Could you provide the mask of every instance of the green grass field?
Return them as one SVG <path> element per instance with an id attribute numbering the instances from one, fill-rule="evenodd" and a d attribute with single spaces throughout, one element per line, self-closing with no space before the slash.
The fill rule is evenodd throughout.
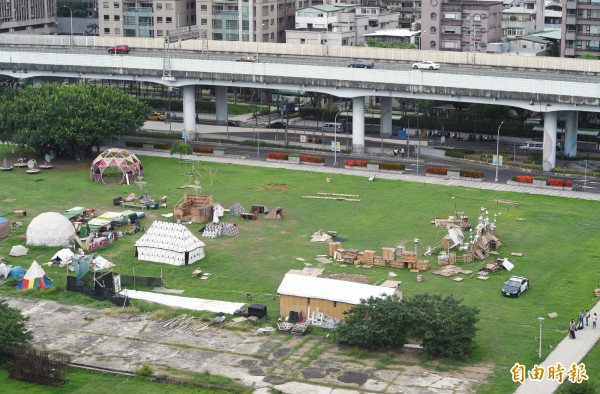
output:
<path id="1" fill-rule="evenodd" d="M 474 274 L 459 282 L 426 272 L 423 282 L 416 282 L 416 274 L 405 270 L 375 267 L 370 269 L 353 266 L 326 265 L 325 274 L 348 273 L 367 275 L 370 283 L 382 282 L 391 270 L 397 274 L 405 297 L 424 292 L 455 296 L 481 310 L 475 354 L 466 363 L 494 364 L 496 373 L 490 383 L 480 388 L 481 393 L 511 392 L 517 385 L 510 380 L 510 368 L 516 361 L 529 367 L 537 362 L 539 316 L 545 317 L 543 351 L 546 356 L 566 334 L 568 323 L 582 309 L 589 309 L 597 302 L 591 292 L 599 283 L 597 240 L 600 224 L 597 219 L 598 202 L 381 180 L 370 182 L 364 177 L 333 175 L 333 183 L 326 183 L 324 174 L 208 163 L 196 167 L 202 175 L 202 194 L 210 194 L 226 208 L 237 201 L 249 209 L 252 204 L 283 208 L 284 218 L 278 221 L 241 221 L 236 217 L 225 216 L 223 220 L 237 223 L 241 233 L 238 237 L 206 239 L 206 258 L 193 266 L 180 267 L 136 261 L 132 244 L 142 233 L 125 237 L 97 252 L 116 263 L 116 273 L 144 275 L 163 275 L 168 287 L 185 290 L 184 296 L 242 302 L 250 292 L 254 302 L 268 304 L 271 324 L 279 314 L 276 290 L 284 274 L 291 269 L 301 269 L 306 262 L 319 267 L 313 257 L 328 253 L 328 245 L 309 242 L 311 234 L 320 229 L 337 231 L 344 248 L 380 250 L 401 243 L 412 249 L 414 238 L 419 238 L 419 250 L 439 244 L 446 232 L 430 224 L 434 217 L 451 215 L 455 208 L 466 213 L 475 225 L 482 206 L 497 217 L 497 234 L 501 240 L 500 257 L 510 257 L 510 252 L 523 252 L 523 257 L 510 258 L 516 266 L 513 272 L 502 271 L 483 282 Z M 25 224 L 21 229 L 11 229 L 11 236 L 0 240 L 0 255 L 7 256 L 11 246 L 24 243 L 27 224 L 35 215 L 48 211 L 61 212 L 76 205 L 96 209 L 98 213 L 117 208 L 112 205 L 112 198 L 140 191 L 136 185 L 98 184 L 89 180 L 89 163 L 63 165 L 59 162 L 53 170 L 30 176 L 18 169 L 0 174 L 0 215 Z M 155 199 L 167 194 L 170 207 L 192 189 L 177 189 L 181 185 L 194 182 L 182 174 L 178 159 L 142 157 L 149 192 Z M 69 303 L 99 304 L 76 294 L 64 292 L 66 271 L 54 265 L 46 270 L 56 285 L 47 291 L 19 294 L 13 286 L 0 286 L 0 293 L 11 296 L 46 297 Z M 519 299 L 502 298 L 499 290 L 512 273 L 530 278 L 531 288 Z M 5 258 L 7 263 L 27 268 L 33 259 L 44 264 L 59 248 L 32 247 L 26 257 Z M 359 196 L 360 202 L 312 200 L 301 198 L 319 192 L 354 194 Z M 586 359 L 590 366 L 588 373 L 592 380 L 600 382 L 599 353 L 595 349 Z M 146 212 L 148 217 L 141 222 L 145 227 L 171 209 Z M 210 280 L 202 281 L 189 275 L 197 267 L 212 274 Z M 477 261 L 459 266 L 477 272 L 486 262 Z M 514 201 L 516 206 L 493 202 L 496 198 Z M 27 209 L 27 217 L 12 214 L 16 209 Z M 200 225 L 189 225 L 190 230 L 199 236 Z M 546 317 L 549 312 L 558 312 L 557 320 Z M 437 267 L 436 258 L 430 257 L 430 267 Z M 9 153 L 0 151 L 0 160 Z"/>

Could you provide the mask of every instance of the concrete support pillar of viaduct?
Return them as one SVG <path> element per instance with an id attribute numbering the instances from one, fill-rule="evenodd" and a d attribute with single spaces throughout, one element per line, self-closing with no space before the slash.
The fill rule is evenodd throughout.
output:
<path id="1" fill-rule="evenodd" d="M 365 113 L 365 97 L 357 97 L 353 98 L 352 117 L 352 141 L 353 145 L 352 150 L 353 153 L 361 154 L 365 152 L 365 137 L 364 133 L 365 127 L 364 121 Z"/>
<path id="2" fill-rule="evenodd" d="M 380 101 L 381 111 L 380 128 L 380 132 L 383 138 L 390 138 L 392 134 L 392 97 L 381 97 Z"/>
<path id="3" fill-rule="evenodd" d="M 557 131 L 557 124 L 558 112 L 546 112 L 544 115 L 544 124 L 542 170 L 545 171 L 551 171 L 556 165 L 556 153 Z"/>
<path id="4" fill-rule="evenodd" d="M 193 134 L 197 133 L 196 132 L 196 125 L 195 94 L 195 86 L 193 85 L 183 86 L 183 110 L 184 124 L 185 130 Z"/>
<path id="5" fill-rule="evenodd" d="M 563 152 L 566 157 L 576 157 L 577 153 L 577 141 L 578 111 L 568 111 L 566 114 L 565 135 L 565 139 L 564 143 Z"/>
<path id="6" fill-rule="evenodd" d="M 227 86 L 216 86 L 215 89 L 216 113 L 216 118 L 217 124 L 227 125 L 228 115 L 227 90 Z"/>

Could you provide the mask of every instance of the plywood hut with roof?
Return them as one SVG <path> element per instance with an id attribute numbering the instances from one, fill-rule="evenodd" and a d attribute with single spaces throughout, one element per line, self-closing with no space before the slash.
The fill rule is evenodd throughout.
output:
<path id="1" fill-rule="evenodd" d="M 173 216 L 176 223 L 188 222 L 197 223 L 202 223 L 213 220 L 213 199 L 212 195 L 205 195 L 185 194 L 180 201 L 173 208 Z"/>
<path id="2" fill-rule="evenodd" d="M 340 319 L 345 319 L 344 312 L 359 304 L 362 299 L 382 297 L 394 295 L 398 289 L 390 288 L 340 280 L 287 273 L 281 283 L 277 291 L 279 298 L 281 317 L 286 318 L 297 315 L 299 322 L 305 319 L 313 312 L 319 312 Z"/>

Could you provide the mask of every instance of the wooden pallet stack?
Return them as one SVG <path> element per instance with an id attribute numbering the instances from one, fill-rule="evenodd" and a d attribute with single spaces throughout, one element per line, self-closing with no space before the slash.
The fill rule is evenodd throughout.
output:
<path id="1" fill-rule="evenodd" d="M 380 266 L 384 267 L 387 266 L 388 261 L 382 256 L 375 256 L 373 265 L 374 264 L 376 266 Z"/>
<path id="2" fill-rule="evenodd" d="M 461 256 L 457 256 L 456 258 L 456 262 L 468 263 L 473 262 L 474 258 L 474 256 L 472 252 L 467 252 Z"/>
<path id="3" fill-rule="evenodd" d="M 395 260 L 396 258 L 395 252 L 395 248 L 383 247 L 382 248 L 382 259 L 386 262 L 390 262 Z"/>
<path id="4" fill-rule="evenodd" d="M 363 263 L 366 265 L 374 265 L 375 253 L 377 252 L 370 250 L 365 250 L 363 253 Z"/>
<path id="5" fill-rule="evenodd" d="M 341 249 L 341 242 L 330 242 L 329 245 L 329 255 L 333 258 L 335 259 L 335 252 L 339 249 Z"/>
<path id="6" fill-rule="evenodd" d="M 408 267 L 410 264 L 418 262 L 417 261 L 417 253 L 413 251 L 404 251 L 401 256 L 400 262 L 401 261 L 404 265 L 404 267 Z"/>
<path id="7" fill-rule="evenodd" d="M 409 264 L 409 268 L 412 270 L 419 270 L 421 271 L 430 269 L 429 268 L 429 261 L 427 260 L 417 260 L 416 262 L 412 263 Z"/>

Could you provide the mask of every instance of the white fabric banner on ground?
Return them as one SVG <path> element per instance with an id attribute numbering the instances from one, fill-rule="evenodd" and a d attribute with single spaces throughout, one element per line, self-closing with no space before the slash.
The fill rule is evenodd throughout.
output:
<path id="1" fill-rule="evenodd" d="M 232 314 L 237 310 L 243 307 L 246 303 L 238 303 L 222 301 L 177 296 L 132 290 L 123 290 L 122 294 L 127 297 L 134 299 L 138 299 L 162 304 L 174 307 L 203 311 L 220 312 L 228 314 Z"/>

